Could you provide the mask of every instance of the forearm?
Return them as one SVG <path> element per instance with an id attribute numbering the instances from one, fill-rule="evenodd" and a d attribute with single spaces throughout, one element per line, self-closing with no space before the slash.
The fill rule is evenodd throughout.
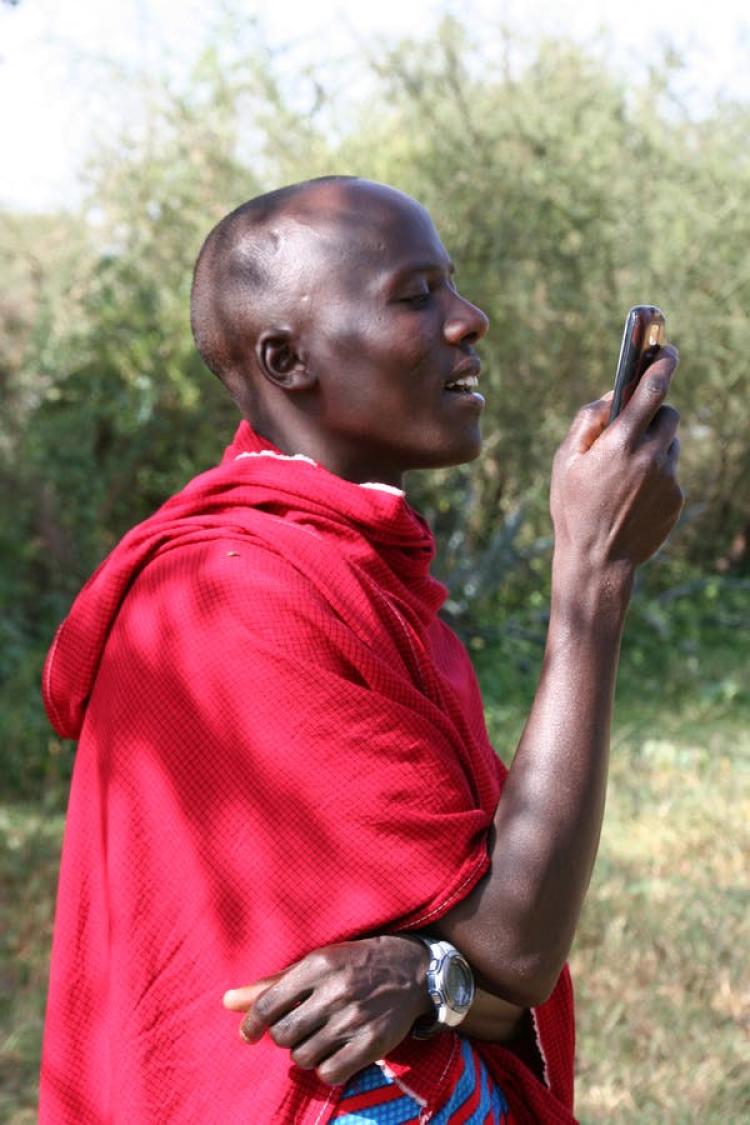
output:
<path id="1" fill-rule="evenodd" d="M 630 571 L 597 573 L 558 554 L 553 567 L 553 589 L 549 630 L 539 687 L 495 815 L 490 873 L 437 929 L 463 951 L 479 974 L 496 992 L 521 1005 L 538 1003 L 550 991 L 569 952 L 597 850 L 604 807 L 612 704 L 623 622 L 631 585 Z"/>
<path id="2" fill-rule="evenodd" d="M 474 1038 L 497 1043 L 504 1043 L 513 1039 L 517 1034 L 526 1009 L 502 999 L 478 987 L 474 1001 L 469 1011 L 460 1025 L 460 1033 Z"/>

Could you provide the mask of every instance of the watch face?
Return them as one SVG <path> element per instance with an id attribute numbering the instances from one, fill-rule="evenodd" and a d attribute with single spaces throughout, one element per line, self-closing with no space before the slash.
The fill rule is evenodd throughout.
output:
<path id="1" fill-rule="evenodd" d="M 469 1007 L 472 1002 L 474 993 L 474 986 L 473 977 L 470 970 L 463 960 L 453 956 L 446 967 L 445 984 L 446 999 L 450 1007 L 460 1011 Z"/>

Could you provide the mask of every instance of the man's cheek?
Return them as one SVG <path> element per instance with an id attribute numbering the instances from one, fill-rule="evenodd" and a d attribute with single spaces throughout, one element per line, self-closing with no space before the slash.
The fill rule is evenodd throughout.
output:
<path id="1" fill-rule="evenodd" d="M 326 343 L 326 348 L 330 359 L 360 357 L 371 350 L 374 342 L 372 333 L 367 333 L 367 325 L 352 317 L 348 309 L 338 309 L 335 305 L 327 310 L 325 317 L 321 319 L 321 334 Z"/>

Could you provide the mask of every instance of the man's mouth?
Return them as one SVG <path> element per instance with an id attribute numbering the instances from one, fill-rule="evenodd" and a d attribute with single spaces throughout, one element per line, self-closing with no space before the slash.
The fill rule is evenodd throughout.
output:
<path id="1" fill-rule="evenodd" d="M 444 389 L 453 393 L 472 393 L 478 386 L 479 381 L 477 375 L 473 374 L 467 374 L 457 378 L 446 384 Z"/>

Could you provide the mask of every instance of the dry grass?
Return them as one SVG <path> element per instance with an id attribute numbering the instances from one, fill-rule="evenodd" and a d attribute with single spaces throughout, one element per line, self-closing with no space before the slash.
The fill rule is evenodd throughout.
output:
<path id="1" fill-rule="evenodd" d="M 583 1121 L 740 1123 L 750 1120 L 748 1029 L 750 1018 L 750 979 L 748 972 L 747 860 L 748 856 L 750 730 L 726 721 L 710 727 L 672 720 L 663 722 L 659 740 L 625 727 L 616 739 L 609 803 L 599 860 L 572 959 L 579 1004 L 578 1111 Z"/>

